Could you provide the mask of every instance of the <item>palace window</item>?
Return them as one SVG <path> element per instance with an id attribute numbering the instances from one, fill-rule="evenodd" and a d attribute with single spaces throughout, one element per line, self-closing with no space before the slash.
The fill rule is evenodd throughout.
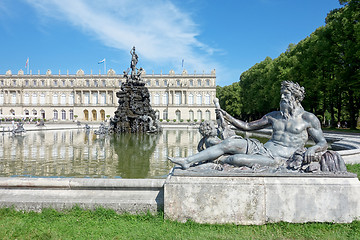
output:
<path id="1" fill-rule="evenodd" d="M 58 104 L 58 96 L 55 92 L 53 95 L 53 104 L 56 105 Z"/>
<path id="2" fill-rule="evenodd" d="M 17 100 L 16 102 L 16 92 L 13 92 L 12 95 L 11 103 L 14 104 L 16 104 Z"/>
<path id="3" fill-rule="evenodd" d="M 94 86 L 97 87 L 98 87 L 98 81 L 96 80 L 94 80 Z"/>
<path id="4" fill-rule="evenodd" d="M 197 85 L 200 86 L 201 86 L 201 80 L 197 80 Z"/>
<path id="5" fill-rule="evenodd" d="M 25 80 L 25 87 L 28 87 L 29 85 L 29 81 L 27 80 Z"/>
<path id="6" fill-rule="evenodd" d="M 164 86 L 168 86 L 168 81 L 166 80 L 164 80 Z"/>
<path id="7" fill-rule="evenodd" d="M 194 121 L 194 113 L 191 109 L 189 112 L 189 117 L 190 121 Z"/>
<path id="8" fill-rule="evenodd" d="M 210 96 L 211 95 L 207 94 L 205 96 L 205 103 L 206 105 L 210 105 Z"/>
<path id="9" fill-rule="evenodd" d="M 70 80 L 70 86 L 73 87 L 74 85 L 74 81 L 72 80 Z"/>
<path id="10" fill-rule="evenodd" d="M 180 85 L 180 80 L 178 80 L 177 79 L 176 84 L 179 88 L 181 84 Z"/>
<path id="11" fill-rule="evenodd" d="M 207 79 L 206 82 L 206 86 L 210 86 L 210 80 Z"/>
<path id="12" fill-rule="evenodd" d="M 0 105 L 3 105 L 4 103 L 4 93 L 2 92 L 0 92 Z"/>
<path id="13" fill-rule="evenodd" d="M 89 92 L 85 92 L 84 95 L 84 104 L 90 104 L 90 93 Z"/>
<path id="14" fill-rule="evenodd" d="M 91 95 L 93 95 L 93 104 L 98 104 L 98 94 L 99 93 L 95 92 Z"/>
<path id="15" fill-rule="evenodd" d="M 16 86 L 16 80 L 13 80 L 13 86 Z"/>
<path id="16" fill-rule="evenodd" d="M 59 111 L 55 110 L 53 112 L 53 119 L 56 120 L 58 119 L 58 112 Z"/>
<path id="17" fill-rule="evenodd" d="M 105 87 L 106 87 L 106 81 L 104 80 L 102 80 L 102 86 Z"/>
<path id="18" fill-rule="evenodd" d="M 190 80 L 189 83 L 190 86 L 192 87 L 194 85 L 193 80 Z"/>
<path id="19" fill-rule="evenodd" d="M 163 93 L 163 98 L 162 102 L 165 106 L 166 105 L 169 103 L 169 97 L 168 92 L 164 92 L 166 93 Z"/>
<path id="20" fill-rule="evenodd" d="M 197 117 L 198 121 L 201 121 L 202 119 L 202 112 L 203 111 L 199 110 L 197 112 Z"/>
<path id="21" fill-rule="evenodd" d="M 188 96 L 188 103 L 189 105 L 193 105 L 194 103 L 194 96 L 191 92 Z"/>
<path id="22" fill-rule="evenodd" d="M 155 82 L 156 87 L 157 86 L 159 86 L 159 81 L 157 79 Z"/>
<path id="23" fill-rule="evenodd" d="M 66 81 L 64 80 L 62 80 L 62 86 L 65 87 L 66 85 Z"/>
<path id="24" fill-rule="evenodd" d="M 163 112 L 163 118 L 164 120 L 168 119 L 168 112 L 169 111 L 165 110 Z M 164 133 L 164 135 L 165 135 L 165 134 Z"/>
<path id="25" fill-rule="evenodd" d="M 85 83 L 86 87 L 89 87 L 90 85 L 90 84 L 89 80 L 86 80 Z"/>
<path id="26" fill-rule="evenodd" d="M 65 105 L 66 103 L 66 95 L 64 92 L 61 96 L 61 105 Z"/>
<path id="27" fill-rule="evenodd" d="M 53 80 L 55 81 L 53 82 L 55 87 L 57 87 L 58 83 L 57 84 L 57 80 Z"/>
<path id="28" fill-rule="evenodd" d="M 160 103 L 160 95 L 159 94 L 155 94 L 154 97 L 154 105 L 159 105 Z"/>
<path id="29" fill-rule="evenodd" d="M 30 94 L 26 93 L 24 95 L 24 100 L 23 101 L 25 105 L 29 104 L 29 95 Z"/>
<path id="30" fill-rule="evenodd" d="M 37 81 L 35 80 L 33 80 L 33 85 L 34 87 L 37 86 Z"/>
<path id="31" fill-rule="evenodd" d="M 73 120 L 74 116 L 73 110 L 69 110 L 69 119 L 72 120 Z"/>
<path id="32" fill-rule="evenodd" d="M 200 94 L 198 94 L 196 99 L 196 103 L 197 105 L 201 105 L 202 103 L 202 95 Z"/>
<path id="33" fill-rule="evenodd" d="M 61 111 L 62 116 L 62 120 L 66 120 L 66 111 L 64 110 Z"/>
<path id="34" fill-rule="evenodd" d="M 175 103 L 176 105 L 180 105 L 182 102 L 181 96 L 181 92 L 176 92 L 175 95 Z"/>
<path id="35" fill-rule="evenodd" d="M 106 104 L 106 93 L 104 92 L 102 93 L 101 94 L 101 104 Z"/>
<path id="36" fill-rule="evenodd" d="M 69 104 L 73 105 L 74 103 L 74 92 L 71 92 L 69 95 Z"/>
<path id="37" fill-rule="evenodd" d="M 37 105 L 37 95 L 38 94 L 34 93 L 32 95 L 32 105 Z"/>
<path id="38" fill-rule="evenodd" d="M 41 80 L 41 86 L 45 86 L 45 81 L 43 80 Z"/>
<path id="39" fill-rule="evenodd" d="M 206 110 L 205 115 L 205 120 L 210 120 L 211 115 L 209 110 Z"/>
<path id="40" fill-rule="evenodd" d="M 45 104 L 45 93 L 41 93 L 40 96 L 40 104 Z"/>

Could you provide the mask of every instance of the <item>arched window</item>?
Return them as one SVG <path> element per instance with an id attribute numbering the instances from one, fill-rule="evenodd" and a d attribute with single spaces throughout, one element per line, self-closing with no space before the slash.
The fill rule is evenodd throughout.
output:
<path id="1" fill-rule="evenodd" d="M 194 96 L 191 92 L 188 96 L 188 103 L 189 105 L 193 105 L 194 103 Z"/>
<path id="2" fill-rule="evenodd" d="M 66 120 L 66 111 L 64 110 L 61 111 L 62 120 Z"/>
<path id="3" fill-rule="evenodd" d="M 26 108 L 24 111 L 24 115 L 29 115 L 29 112 Z"/>
<path id="4" fill-rule="evenodd" d="M 166 120 L 168 119 L 168 112 L 169 111 L 165 110 L 163 112 L 163 119 Z"/>
<path id="5" fill-rule="evenodd" d="M 105 112 L 102 108 L 102 110 L 100 110 L 101 121 L 105 121 Z"/>
<path id="6" fill-rule="evenodd" d="M 69 104 L 73 105 L 74 103 L 74 92 L 71 92 L 69 95 Z"/>
<path id="7" fill-rule="evenodd" d="M 40 104 L 45 104 L 45 93 L 41 93 L 40 96 Z"/>
<path id="8" fill-rule="evenodd" d="M 87 121 L 89 120 L 89 114 L 88 110 L 85 109 L 83 112 L 84 112 L 84 120 Z"/>
<path id="9" fill-rule="evenodd" d="M 205 103 L 206 105 L 210 105 L 210 94 L 206 94 L 205 97 Z"/>
<path id="10" fill-rule="evenodd" d="M 61 105 L 65 105 L 66 103 L 66 95 L 64 92 L 61 96 Z"/>
<path id="11" fill-rule="evenodd" d="M 32 110 L 32 115 L 36 116 L 37 115 L 37 111 L 35 110 L 36 109 Z"/>
<path id="12" fill-rule="evenodd" d="M 69 110 L 69 119 L 72 120 L 73 120 L 74 117 L 73 110 Z"/>
<path id="13" fill-rule="evenodd" d="M 194 121 L 194 113 L 191 109 L 189 112 L 189 117 L 190 121 Z"/>
<path id="14" fill-rule="evenodd" d="M 56 120 L 58 119 L 58 112 L 59 111 L 55 110 L 53 112 L 53 119 Z"/>
<path id="15" fill-rule="evenodd" d="M 32 95 L 32 105 L 37 105 L 37 95 L 38 94 L 34 93 Z"/>
<path id="16" fill-rule="evenodd" d="M 197 94 L 196 103 L 197 105 L 201 105 L 202 103 L 202 95 L 201 94 Z"/>
<path id="17" fill-rule="evenodd" d="M 96 110 L 92 110 L 92 119 L 93 121 L 97 121 L 97 111 Z"/>
<path id="18" fill-rule="evenodd" d="M 154 105 L 159 105 L 160 103 L 160 96 L 157 92 L 154 96 Z"/>
<path id="19" fill-rule="evenodd" d="M 206 110 L 205 115 L 205 120 L 210 120 L 211 116 L 211 114 L 209 110 Z"/>
<path id="20" fill-rule="evenodd" d="M 26 93 L 24 95 L 24 103 L 25 105 L 29 104 L 29 95 L 30 94 Z"/>
<path id="21" fill-rule="evenodd" d="M 168 99 L 169 101 L 169 97 L 168 92 L 164 92 L 166 93 L 163 93 L 163 98 L 162 102 L 165 106 L 166 105 L 169 103 Z"/>
<path id="22" fill-rule="evenodd" d="M 55 92 L 53 95 L 53 104 L 56 105 L 58 104 L 58 96 Z"/>
<path id="23" fill-rule="evenodd" d="M 175 95 L 175 103 L 176 105 L 180 105 L 182 102 L 181 96 L 181 92 L 176 92 Z"/>
<path id="24" fill-rule="evenodd" d="M 202 119 L 202 112 L 203 111 L 199 110 L 197 112 L 197 117 L 198 121 L 201 121 Z"/>

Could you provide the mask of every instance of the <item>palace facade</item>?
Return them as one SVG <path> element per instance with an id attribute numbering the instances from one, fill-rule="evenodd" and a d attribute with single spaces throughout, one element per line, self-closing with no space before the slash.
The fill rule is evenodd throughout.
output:
<path id="1" fill-rule="evenodd" d="M 121 83 L 125 81 L 122 74 L 117 74 L 111 68 L 106 75 L 86 74 L 80 68 L 75 75 L 63 74 L 53 74 L 50 69 L 43 75 L 31 73 L 27 75 L 20 69 L 16 75 L 9 70 L 5 75 L 0 75 L 0 119 L 12 117 L 43 119 L 57 121 L 104 121 L 113 116 L 118 106 L 116 92 L 120 91 Z M 215 120 L 215 108 L 212 100 L 216 97 L 216 74 L 214 69 L 210 74 L 188 74 L 186 70 L 177 75 L 172 69 L 168 74 L 147 74 L 144 70 L 141 75 L 149 90 L 151 104 L 159 119 L 180 122 L 208 120 Z"/>

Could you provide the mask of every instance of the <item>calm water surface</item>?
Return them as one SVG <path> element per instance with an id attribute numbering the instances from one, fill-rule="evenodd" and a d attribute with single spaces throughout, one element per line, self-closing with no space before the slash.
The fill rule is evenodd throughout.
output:
<path id="1" fill-rule="evenodd" d="M 174 165 L 167 160 L 167 156 L 177 156 L 186 157 L 197 152 L 197 144 L 201 137 L 198 130 L 164 130 L 160 135 L 134 134 L 124 134 L 99 137 L 91 131 L 87 134 L 84 130 L 46 131 L 28 132 L 22 136 L 14 136 L 8 133 L 0 134 L 0 177 L 18 176 L 37 177 L 65 177 L 98 178 L 164 178 Z"/>

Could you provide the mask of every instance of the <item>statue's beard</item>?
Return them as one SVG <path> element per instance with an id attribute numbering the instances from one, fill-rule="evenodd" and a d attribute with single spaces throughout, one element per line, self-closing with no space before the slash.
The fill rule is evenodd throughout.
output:
<path id="1" fill-rule="evenodd" d="M 283 99 L 280 102 L 280 111 L 283 117 L 286 119 L 292 118 L 294 114 L 296 107 L 295 102 L 290 100 L 291 101 Z"/>

